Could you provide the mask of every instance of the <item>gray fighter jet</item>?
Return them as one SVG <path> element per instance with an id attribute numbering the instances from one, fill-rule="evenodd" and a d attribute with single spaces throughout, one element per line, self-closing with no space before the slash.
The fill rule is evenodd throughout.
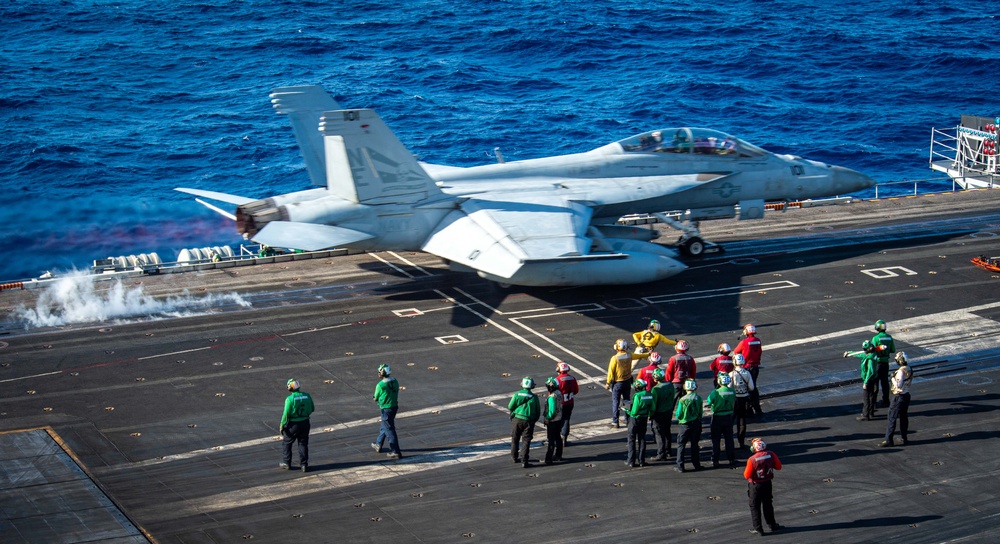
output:
<path id="1" fill-rule="evenodd" d="M 688 254 L 699 255 L 705 247 L 696 227 L 699 220 L 736 216 L 745 219 L 762 218 L 767 201 L 788 201 L 847 194 L 875 185 L 870 177 L 850 169 L 787 155 L 774 154 L 730 135 L 712 129 L 683 127 L 653 130 L 582 153 L 509 162 L 464 168 L 418 162 L 373 110 L 343 109 L 321 87 L 279 87 L 270 96 L 276 110 L 289 116 L 313 184 L 321 187 L 259 200 L 199 189 L 177 188 L 184 193 L 237 205 L 235 215 L 201 200 L 197 201 L 236 221 L 238 231 L 247 239 L 274 247 L 315 250 L 337 247 L 371 250 L 425 251 L 443 258 L 454 267 L 503 284 L 533 286 L 633 284 L 661 280 L 685 270 L 675 249 L 651 242 L 656 230 L 625 226 L 618 221 L 622 216 L 641 213 L 654 214 L 684 231 L 681 247 Z M 683 210 L 684 224 L 662 213 Z"/>

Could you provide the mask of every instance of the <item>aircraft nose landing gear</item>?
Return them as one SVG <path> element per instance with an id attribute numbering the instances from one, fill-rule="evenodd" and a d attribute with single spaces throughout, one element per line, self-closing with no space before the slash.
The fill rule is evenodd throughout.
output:
<path id="1" fill-rule="evenodd" d="M 679 248 L 682 254 L 693 257 L 699 257 L 707 253 L 714 253 L 723 251 L 722 246 L 710 242 L 706 242 L 700 235 L 699 225 L 697 221 L 679 221 L 662 213 L 652 214 L 661 222 L 675 229 L 680 230 L 682 234 L 675 245 Z"/>

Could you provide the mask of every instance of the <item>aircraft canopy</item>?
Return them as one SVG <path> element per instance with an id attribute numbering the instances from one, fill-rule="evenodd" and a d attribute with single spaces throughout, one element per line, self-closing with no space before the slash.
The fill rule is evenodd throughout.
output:
<path id="1" fill-rule="evenodd" d="M 669 153 L 689 153 L 710 155 L 729 156 L 736 158 L 752 158 L 764 156 L 767 152 L 760 148 L 743 140 L 722 132 L 710 129 L 682 127 L 654 130 L 637 135 L 618 142 L 626 152 L 648 153 L 652 152 Z"/>

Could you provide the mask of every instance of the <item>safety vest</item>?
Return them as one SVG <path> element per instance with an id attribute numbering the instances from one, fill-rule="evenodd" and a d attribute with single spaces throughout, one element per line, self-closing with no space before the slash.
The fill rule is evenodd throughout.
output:
<path id="1" fill-rule="evenodd" d="M 774 458 L 770 451 L 764 451 L 755 453 L 749 460 L 752 464 L 752 470 L 750 479 L 754 483 L 759 483 L 772 480 L 775 466 Z"/>

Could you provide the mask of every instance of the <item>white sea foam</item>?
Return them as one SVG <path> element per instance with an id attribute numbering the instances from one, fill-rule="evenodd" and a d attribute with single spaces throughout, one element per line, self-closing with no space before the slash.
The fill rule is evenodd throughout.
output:
<path id="1" fill-rule="evenodd" d="M 40 295 L 33 309 L 22 305 L 14 310 L 13 316 L 28 328 L 99 322 L 111 322 L 197 315 L 223 305 L 236 305 L 247 307 L 252 306 L 237 293 L 213 294 L 197 297 L 185 294 L 160 299 L 145 293 L 142 285 L 127 286 L 120 278 L 110 282 L 98 281 L 82 272 L 70 274 L 55 281 Z"/>

